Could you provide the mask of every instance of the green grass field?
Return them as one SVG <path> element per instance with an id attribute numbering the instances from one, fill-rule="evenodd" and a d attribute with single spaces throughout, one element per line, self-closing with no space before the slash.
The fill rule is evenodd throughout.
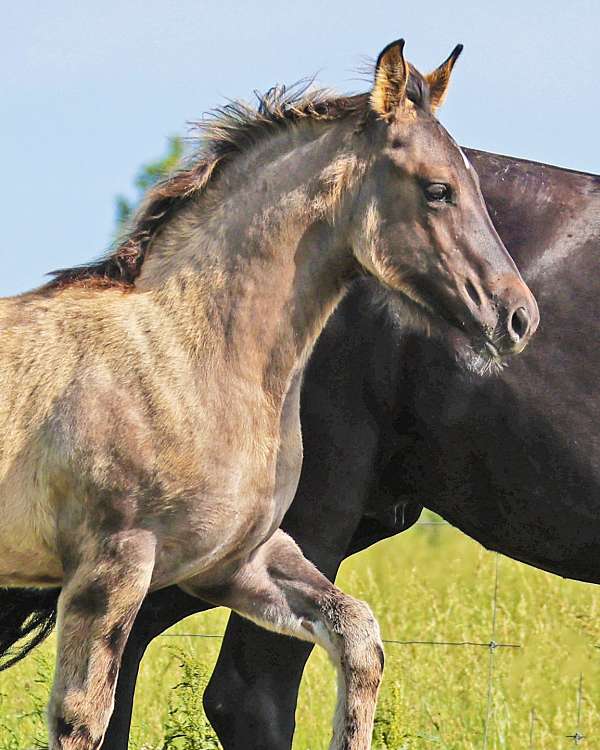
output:
<path id="1" fill-rule="evenodd" d="M 556 750 L 573 747 L 577 721 L 578 677 L 583 674 L 580 732 L 585 736 L 580 747 L 600 748 L 600 599 L 595 587 L 560 579 L 501 557 L 499 561 L 499 577 L 496 642 L 523 644 L 521 649 L 496 649 L 492 697 L 487 743 L 488 750 Z M 384 639 L 401 640 L 490 642 L 496 557 L 450 527 L 418 526 L 396 539 L 382 543 L 345 563 L 339 578 L 341 588 L 369 602 L 379 619 Z M 482 750 L 487 701 L 489 656 L 488 648 L 386 644 L 386 670 L 374 736 L 374 747 L 398 750 Z M 219 640 L 181 637 L 160 638 L 150 647 L 141 669 L 130 749 L 135 750 L 208 750 L 219 746 L 201 711 L 201 694 L 219 649 Z M 52 642 L 13 670 L 0 674 L 0 750 L 29 750 L 44 737 L 43 715 L 52 667 Z M 295 750 L 320 750 L 327 747 L 335 687 L 333 671 L 321 653 L 314 654 L 307 668 L 298 709 Z M 188 619 L 169 633 L 222 633 L 228 613 L 218 610 Z M 531 738 L 532 709 L 536 714 Z"/>

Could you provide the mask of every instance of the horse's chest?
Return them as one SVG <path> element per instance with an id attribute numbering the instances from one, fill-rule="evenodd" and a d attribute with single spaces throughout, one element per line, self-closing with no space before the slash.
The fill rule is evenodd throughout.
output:
<path id="1" fill-rule="evenodd" d="M 253 520 L 252 527 L 255 531 L 252 539 L 250 534 L 243 544 L 253 547 L 267 539 L 280 525 L 294 498 L 299 482 L 303 458 L 300 416 L 300 395 L 301 377 L 297 375 L 284 400 L 279 419 L 277 449 L 274 453 L 268 473 L 269 479 L 266 487 L 256 494 L 248 510 Z"/>
<path id="2" fill-rule="evenodd" d="M 299 432 L 296 439 L 286 441 L 281 445 L 276 466 L 276 475 L 273 496 L 273 508 L 277 521 L 276 529 L 280 524 L 282 519 L 293 501 L 299 482 L 302 464 L 302 444 Z"/>

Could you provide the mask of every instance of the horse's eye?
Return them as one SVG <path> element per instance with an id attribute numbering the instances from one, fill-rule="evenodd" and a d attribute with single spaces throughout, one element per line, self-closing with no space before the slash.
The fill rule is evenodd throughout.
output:
<path id="1" fill-rule="evenodd" d="M 425 194 L 428 201 L 433 202 L 444 202 L 449 201 L 451 195 L 451 191 L 449 186 L 443 183 L 431 183 L 425 186 Z"/>

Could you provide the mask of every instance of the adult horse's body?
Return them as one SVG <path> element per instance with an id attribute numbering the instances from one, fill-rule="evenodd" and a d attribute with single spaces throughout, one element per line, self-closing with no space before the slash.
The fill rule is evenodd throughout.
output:
<path id="1" fill-rule="evenodd" d="M 568 577 L 600 582 L 600 407 L 594 375 L 600 368 L 599 326 L 600 316 L 600 178 L 505 157 L 467 150 L 478 171 L 490 211 L 508 247 L 520 263 L 542 303 L 545 325 L 527 354 L 494 379 L 465 379 L 444 347 L 398 328 L 385 309 L 368 308 L 369 291 L 358 288 L 344 301 L 322 335 L 306 373 L 302 406 L 305 460 L 298 492 L 283 526 L 298 542 L 307 556 L 332 578 L 343 557 L 410 526 L 419 516 L 422 500 L 487 546 Z M 207 712 L 227 750 L 253 748 L 284 750 L 291 745 L 297 689 L 309 647 L 262 631 L 233 615 L 216 670 L 205 698 Z M 106 750 L 126 750 L 132 698 L 138 664 L 148 642 L 165 628 L 201 608 L 199 602 L 174 588 L 149 596 L 139 614 L 127 646 L 119 682 L 117 706 L 105 743 Z M 18 592 L 5 592 L 4 607 L 13 603 L 15 625 L 31 612 L 50 623 L 55 602 L 50 594 L 20 601 Z"/>
<path id="2" fill-rule="evenodd" d="M 426 79 L 405 61 L 402 41 L 389 44 L 378 58 L 372 92 L 352 98 L 312 95 L 300 100 L 271 93 L 256 112 L 230 105 L 206 132 L 211 147 L 187 169 L 152 190 L 126 241 L 100 263 L 61 272 L 47 288 L 0 302 L 0 584 L 12 586 L 61 585 L 57 666 L 49 712 L 50 750 L 96 750 L 105 738 L 123 649 L 146 593 L 174 585 L 213 604 L 224 605 L 267 628 L 324 646 L 336 662 L 341 686 L 332 747 L 357 750 L 368 748 L 383 658 L 377 625 L 366 605 L 344 595 L 305 558 L 290 537 L 278 529 L 296 491 L 302 460 L 299 409 L 302 371 L 324 324 L 356 275 L 367 272 L 396 293 L 413 320 L 450 338 L 467 367 L 480 371 L 523 349 L 539 323 L 537 305 L 490 222 L 473 169 L 433 114 L 443 99 L 459 48 Z"/>

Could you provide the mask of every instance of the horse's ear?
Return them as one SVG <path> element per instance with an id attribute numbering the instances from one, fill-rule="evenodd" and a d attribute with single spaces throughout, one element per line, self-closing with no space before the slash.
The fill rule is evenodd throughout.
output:
<path id="1" fill-rule="evenodd" d="M 388 44 L 382 51 L 377 60 L 374 84 L 370 97 L 370 103 L 373 110 L 386 120 L 392 114 L 403 101 L 405 97 L 409 74 L 409 66 L 405 60 L 403 51 L 405 43 L 404 38 Z"/>
<path id="2" fill-rule="evenodd" d="M 430 103 L 432 110 L 438 109 L 444 102 L 447 92 L 452 71 L 455 64 L 463 49 L 463 44 L 458 44 L 454 49 L 446 60 L 435 70 L 425 77 L 429 86 L 430 96 Z"/>

